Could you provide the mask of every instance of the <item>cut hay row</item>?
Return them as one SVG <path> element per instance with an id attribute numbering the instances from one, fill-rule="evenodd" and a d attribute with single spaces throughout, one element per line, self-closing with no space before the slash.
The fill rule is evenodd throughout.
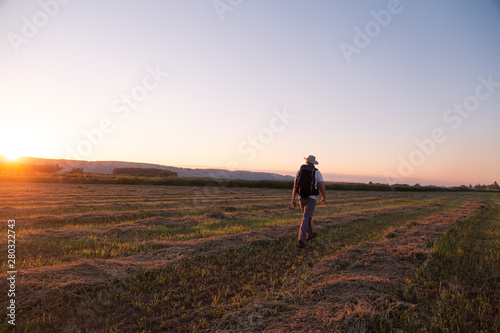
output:
<path id="1" fill-rule="evenodd" d="M 448 213 L 465 202 L 468 198 L 457 198 L 440 204 L 377 214 L 350 216 L 354 220 L 349 220 L 348 216 L 337 225 L 331 218 L 322 219 L 323 229 L 307 253 L 295 247 L 296 235 L 277 240 L 274 232 L 284 230 L 268 229 L 254 235 L 251 242 L 244 245 L 246 240 L 235 235 L 190 242 L 199 246 L 199 252 L 183 253 L 180 248 L 167 248 L 168 251 L 178 251 L 179 260 L 165 266 L 143 271 L 119 282 L 113 283 L 112 291 L 97 290 L 84 293 L 74 292 L 80 299 L 73 297 L 73 306 L 79 310 L 70 312 L 70 322 L 89 327 L 98 327 L 113 331 L 171 330 L 190 331 L 203 331 L 212 329 L 219 323 L 223 323 L 219 328 L 224 329 L 224 315 L 235 312 L 250 304 L 268 304 L 270 308 L 265 315 L 278 317 L 290 306 L 280 300 L 300 301 L 300 294 L 295 294 L 297 288 L 307 283 L 309 270 L 324 258 L 340 251 L 347 246 L 359 244 L 365 241 L 376 241 L 388 231 L 411 221 L 419 221 L 428 217 Z M 114 316 L 100 322 L 88 322 L 81 314 L 92 310 L 95 305 L 106 311 L 113 309 Z M 68 324 L 54 318 L 51 325 Z M 90 298 L 94 300 L 92 309 L 86 300 Z M 297 228 L 290 228 L 290 232 L 295 234 Z"/>
<path id="2" fill-rule="evenodd" d="M 195 255 L 212 256 L 216 257 L 229 251 L 252 248 L 261 244 L 271 244 L 277 241 L 283 241 L 288 242 L 295 237 L 297 224 L 259 228 L 253 231 L 189 241 L 154 241 L 150 243 L 162 248 L 150 252 L 132 256 L 104 260 L 100 259 L 90 260 L 85 260 L 72 264 L 53 267 L 42 267 L 35 269 L 21 270 L 19 283 L 21 292 L 20 303 L 25 304 L 26 308 L 33 310 L 33 316 L 37 316 L 36 304 L 50 298 L 52 304 L 49 308 L 45 307 L 39 308 L 52 313 L 53 307 L 61 306 L 67 302 L 71 302 L 86 298 L 87 293 L 93 293 L 97 290 L 105 290 L 119 283 L 129 281 L 142 272 L 147 271 L 156 272 L 169 271 L 167 267 L 184 262 Z M 427 207 L 433 208 L 440 207 L 439 202 L 430 201 L 421 205 L 401 206 L 384 209 L 380 207 L 372 210 L 364 210 L 360 212 L 339 214 L 336 218 L 326 217 L 321 217 L 317 219 L 318 230 L 328 228 L 337 225 L 347 225 L 356 221 L 370 219 L 403 212 L 408 213 L 414 211 L 417 216 Z"/>
<path id="3" fill-rule="evenodd" d="M 102 201 L 90 200 L 86 202 L 81 202 L 77 201 L 46 204 L 39 204 L 32 202 L 28 205 L 24 206 L 20 205 L 15 206 L 9 205 L 2 206 L 1 216 L 17 216 L 20 218 L 26 218 L 43 215 L 64 215 L 70 213 L 83 213 L 92 212 L 96 210 L 117 211 L 121 211 L 135 209 L 147 209 L 170 208 L 180 207 L 181 208 L 202 208 L 211 205 L 216 201 L 222 205 L 227 205 L 229 201 L 226 199 L 217 198 L 216 200 L 212 199 L 208 199 L 193 201 L 193 197 L 185 196 L 177 199 L 168 199 L 150 200 L 145 198 L 130 200 L 112 201 L 108 199 Z M 261 199 L 244 199 L 231 201 L 231 206 L 235 208 L 239 206 L 256 209 L 269 206 L 269 199 L 278 202 L 283 202 L 285 198 L 283 195 L 279 197 L 270 197 L 265 200 Z"/>
<path id="4" fill-rule="evenodd" d="M 438 331 L 461 332 L 500 332 L 500 195 L 492 194 L 485 195 L 486 203 L 479 213 L 453 225 L 447 233 L 434 244 L 431 258 L 388 297 L 391 307 L 379 317 L 381 332 L 392 332 L 400 330 L 411 332 L 423 331 L 434 332 Z"/>
<path id="5" fill-rule="evenodd" d="M 207 202 L 207 205 L 195 206 L 187 206 L 177 203 L 176 205 L 168 204 L 160 206 L 147 207 L 148 205 L 140 206 L 140 210 L 131 208 L 114 210 L 115 207 L 108 207 L 108 210 L 97 209 L 97 205 L 92 211 L 87 210 L 77 213 L 67 213 L 63 211 L 59 211 L 55 215 L 50 212 L 45 210 L 45 214 L 26 216 L 28 217 L 19 216 L 20 226 L 21 230 L 25 229 L 70 228 L 74 227 L 79 228 L 86 226 L 90 226 L 111 223 L 115 224 L 126 221 L 157 215 L 167 217 L 177 217 L 181 218 L 187 216 L 213 215 L 218 216 L 235 212 L 254 212 L 259 214 L 263 212 L 265 213 L 274 214 L 273 212 L 284 212 L 289 211 L 289 203 L 283 201 L 283 197 L 278 197 L 275 204 L 263 203 L 264 204 L 237 203 L 232 203 L 229 205 L 225 202 L 215 201 Z M 350 206 L 354 209 L 366 206 L 381 206 L 394 203 L 421 200 L 432 200 L 436 197 L 415 197 L 390 198 L 376 200 L 370 199 L 370 200 L 354 202 L 332 200 L 326 207 L 318 207 L 318 211 L 325 209 L 327 207 L 333 207 L 331 213 Z"/>
<path id="6" fill-rule="evenodd" d="M 150 263 L 152 268 L 161 264 L 161 262 L 170 260 L 170 251 L 165 251 L 165 249 L 174 248 L 190 252 L 193 248 L 197 250 L 201 250 L 205 248 L 213 248 L 213 244 L 225 244 L 221 247 L 217 247 L 217 249 L 227 249 L 230 243 L 234 247 L 247 246 L 253 242 L 268 241 L 289 237 L 296 233 L 297 223 L 292 225 L 277 225 L 269 227 L 257 227 L 255 231 L 250 231 L 220 236 L 206 237 L 195 239 L 192 241 L 163 241 L 160 239 L 151 238 L 143 242 L 148 245 L 154 245 L 154 248 L 161 247 L 162 249 L 149 253 L 145 253 L 147 259 L 143 259 L 144 254 L 122 258 L 111 259 L 110 262 L 116 262 L 122 260 L 126 262 L 141 262 Z M 402 205 L 386 207 L 369 208 L 365 207 L 359 207 L 355 212 L 342 213 L 338 213 L 337 216 L 319 217 L 315 219 L 315 227 L 319 230 L 330 225 L 345 224 L 360 219 L 372 218 L 374 216 L 387 214 L 410 209 L 419 209 L 434 205 L 435 201 L 431 201 L 418 205 Z M 111 233 L 118 230 L 120 234 L 124 234 L 141 229 L 141 222 L 146 222 L 156 219 L 152 218 L 136 222 L 129 223 L 125 226 L 113 226 L 99 229 L 97 233 L 101 235 L 106 232 Z M 76 234 L 77 237 L 85 235 L 85 231 L 93 232 L 90 230 L 79 230 L 69 229 L 63 234 Z M 66 240 L 63 236 L 52 239 L 56 247 L 61 247 L 61 242 Z M 48 230 L 41 233 L 47 235 L 48 239 L 42 239 L 42 242 L 48 242 L 53 234 L 50 232 L 58 232 L 55 230 Z M 30 270 L 25 270 L 26 275 L 30 275 Z M 180 251 L 173 251 L 177 254 Z M 167 254 L 167 258 L 162 256 Z"/>
<path id="7" fill-rule="evenodd" d="M 275 305 L 258 303 L 252 303 L 232 313 L 227 313 L 216 328 L 221 331 L 227 329 L 241 331 L 268 331 L 279 332 L 300 331 L 305 327 L 313 331 L 373 331 L 376 327 L 373 322 L 373 318 L 396 306 L 412 307 L 412 304 L 391 304 L 385 295 L 391 294 L 397 285 L 403 283 L 429 257 L 434 241 L 448 230 L 452 225 L 476 214 L 484 207 L 484 199 L 476 198 L 445 214 L 434 215 L 419 221 L 411 221 L 400 227 L 388 230 L 378 242 L 367 242 L 348 247 L 333 256 L 325 258 L 312 270 L 308 277 L 308 285 L 296 290 L 296 299 L 292 302 L 288 299 L 282 301 L 287 309 L 278 318 L 268 315 Z"/>
<path id="8" fill-rule="evenodd" d="M 289 191 L 277 190 L 269 190 L 261 189 L 267 193 L 258 192 L 258 189 L 228 189 L 229 192 L 221 190 L 216 194 L 209 193 L 200 197 L 193 195 L 201 191 L 195 189 L 182 187 L 165 189 L 148 186 L 126 186 L 86 185 L 86 192 L 82 192 L 82 186 L 63 184 L 13 184 L 3 185 L 0 189 L 0 214 L 4 217 L 15 215 L 19 217 L 25 217 L 37 214 L 63 214 L 67 212 L 82 212 L 91 211 L 98 207 L 114 210 L 121 209 L 126 205 L 151 205 L 155 203 L 164 204 L 209 205 L 215 201 L 223 204 L 228 202 L 232 205 L 256 203 L 264 205 L 275 200 L 289 200 Z M 385 198 L 405 197 L 404 193 L 398 192 L 393 194 L 385 192 L 375 195 L 371 192 L 334 192 L 337 194 L 332 197 L 332 204 L 344 200 L 351 202 L 373 200 L 379 200 Z M 124 205 L 120 207 L 112 207 L 116 205 Z M 424 197 L 425 193 L 418 196 Z"/>
<path id="9" fill-rule="evenodd" d="M 157 215 L 153 217 L 131 222 L 91 229 L 70 229 L 60 230 L 54 229 L 42 230 L 24 235 L 19 242 L 25 248 L 24 257 L 19 258 L 20 265 L 27 268 L 48 264 L 53 265 L 71 262 L 84 258 L 107 259 L 154 251 L 159 248 L 168 247 L 180 244 L 181 240 L 202 239 L 233 234 L 243 235 L 243 231 L 257 230 L 259 234 L 266 227 L 279 228 L 271 233 L 280 237 L 288 237 L 291 233 L 296 232 L 297 212 L 288 210 L 287 214 L 268 215 L 235 219 L 231 219 L 228 215 L 225 220 L 215 219 L 207 220 L 206 216 L 177 219 L 166 218 Z M 416 204 L 406 205 L 402 204 L 372 207 L 359 207 L 355 210 L 344 211 L 340 210 L 333 215 L 327 211 L 323 214 L 319 213 L 314 222 L 318 230 L 333 223 L 337 224 L 346 223 L 356 219 L 408 209 L 418 209 L 437 204 L 437 200 Z M 237 213 L 232 216 L 242 214 Z"/>
<path id="10" fill-rule="evenodd" d="M 297 210 L 285 209 L 255 213 L 244 213 L 240 212 L 212 214 L 174 218 L 163 211 L 156 211 L 153 217 L 121 223 L 89 228 L 49 229 L 40 228 L 22 231 L 19 241 L 25 250 L 22 257 L 18 259 L 21 265 L 26 268 L 66 263 L 85 258 L 96 258 L 105 259 L 150 252 L 164 246 L 162 242 L 206 238 L 218 235 L 237 233 L 270 226 L 287 225 L 291 223 L 296 225 L 298 217 Z M 437 204 L 441 199 L 414 202 L 388 202 L 384 204 L 375 204 L 371 202 L 354 207 L 350 205 L 342 206 L 336 206 L 334 211 L 328 209 L 318 210 L 317 215 L 319 219 L 317 224 L 319 228 L 326 224 L 322 217 L 332 217 L 336 224 L 346 216 L 350 217 L 355 213 L 367 215 L 381 211 L 388 212 L 392 209 L 407 209 Z M 107 218 L 100 216 L 96 214 L 95 218 Z M 78 223 L 83 223 L 83 219 L 79 219 Z M 120 216 L 114 216 L 115 221 Z M 50 225 L 48 222 L 40 225 Z"/>
<path id="11" fill-rule="evenodd" d="M 26 234 L 38 229 L 45 230 L 76 228 L 77 229 L 96 227 L 111 224 L 115 225 L 124 222 L 132 223 L 136 220 L 151 217 L 167 217 L 171 220 L 180 220 L 174 225 L 182 225 L 182 221 L 189 217 L 196 217 L 199 219 L 203 217 L 208 221 L 215 218 L 222 219 L 237 219 L 243 217 L 273 217 L 279 215 L 290 214 L 298 211 L 290 209 L 288 204 L 265 205 L 225 206 L 214 204 L 209 206 L 192 208 L 193 207 L 173 207 L 149 209 L 145 208 L 141 209 L 121 211 L 111 211 L 95 210 L 91 212 L 71 214 L 51 215 L 49 214 L 18 219 L 20 223 L 19 229 L 21 233 Z M 373 208 L 408 203 L 416 200 L 402 199 L 395 199 L 391 200 L 375 202 L 370 201 L 356 204 L 351 203 L 337 204 L 330 204 L 324 207 L 318 207 L 317 214 L 336 214 L 341 212 L 358 210 L 362 208 Z"/>
<path id="12" fill-rule="evenodd" d="M 247 319 L 272 324 L 268 315 L 294 319 L 294 307 L 302 303 L 313 308 L 314 302 L 308 304 L 304 291 L 313 286 L 322 289 L 321 275 L 309 275 L 309 269 L 319 270 L 331 258 L 365 242 L 376 243 L 405 224 L 416 221 L 415 228 L 427 228 L 426 221 L 463 209 L 466 202 L 475 200 L 477 194 L 386 192 L 328 192 L 328 205 L 317 207 L 313 222 L 320 236 L 304 252 L 294 247 L 301 212 L 289 208 L 290 190 L 228 189 L 219 196 L 198 197 L 194 206 L 192 196 L 204 189 L 190 187 L 173 189 L 168 187 L 113 185 L 15 184 L 0 188 L 0 216 L 18 219 L 18 303 L 23 312 L 19 317 L 19 330 L 40 332 L 89 330 L 94 331 L 168 331 L 172 329 L 202 331 L 218 327 L 223 330 L 238 325 L 254 329 Z M 19 185 L 19 193 L 7 196 Z M 188 205 L 176 201 L 189 201 Z M 240 314 L 248 314 L 243 320 Z"/>

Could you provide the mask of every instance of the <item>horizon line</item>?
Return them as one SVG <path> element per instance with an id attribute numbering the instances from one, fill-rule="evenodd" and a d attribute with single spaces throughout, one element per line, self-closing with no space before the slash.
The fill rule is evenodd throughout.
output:
<path id="1" fill-rule="evenodd" d="M 20 156 L 14 159 L 10 159 L 2 155 L 0 155 L 3 159 L 11 162 L 20 161 L 23 159 L 34 159 L 58 161 L 81 162 L 87 163 L 102 162 L 131 163 L 155 165 L 165 167 L 169 167 L 182 169 L 203 170 L 220 170 L 234 172 L 239 172 L 268 173 L 283 176 L 295 177 L 296 171 L 280 170 L 246 169 L 230 169 L 222 167 L 201 165 L 187 165 L 179 166 L 162 164 L 151 162 L 145 162 L 118 160 L 79 160 L 63 158 L 53 158 L 26 156 Z M 367 184 L 371 182 L 375 184 L 389 184 L 386 177 L 374 175 L 361 175 L 345 174 L 330 172 L 321 172 L 324 176 L 325 181 L 343 183 L 358 183 Z M 419 184 L 423 186 L 442 186 L 446 187 L 463 186 L 468 186 L 465 181 L 460 184 L 454 181 L 437 181 L 429 179 L 407 178 L 409 179 L 401 179 L 405 182 L 394 183 L 393 185 L 398 184 L 414 185 Z M 470 181 L 468 185 L 473 185 Z"/>

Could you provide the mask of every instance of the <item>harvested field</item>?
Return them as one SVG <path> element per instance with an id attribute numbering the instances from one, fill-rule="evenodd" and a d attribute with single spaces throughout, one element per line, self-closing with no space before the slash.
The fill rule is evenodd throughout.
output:
<path id="1" fill-rule="evenodd" d="M 0 215 L 3 221 L 16 219 L 16 279 L 17 332 L 65 332 L 260 331 L 370 331 L 392 326 L 376 324 L 395 308 L 416 306 L 415 304 L 389 297 L 433 255 L 434 244 L 453 226 L 476 216 L 488 208 L 497 215 L 499 194 L 426 192 L 327 192 L 327 205 L 317 206 L 313 221 L 318 235 L 305 250 L 295 246 L 301 211 L 289 207 L 290 191 L 273 189 L 178 187 L 126 185 L 1 183 L 0 191 Z M 2 240 L 2 281 L 7 277 L 6 236 Z"/>

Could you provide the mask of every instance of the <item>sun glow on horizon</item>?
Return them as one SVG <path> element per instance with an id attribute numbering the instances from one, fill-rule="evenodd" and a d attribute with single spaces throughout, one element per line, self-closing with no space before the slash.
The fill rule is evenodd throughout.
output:
<path id="1" fill-rule="evenodd" d="M 48 146 L 43 142 L 43 138 L 39 137 L 34 131 L 19 126 L 19 127 L 10 126 L 6 128 L 0 128 L 0 154 L 9 160 L 16 160 L 22 156 L 39 157 L 48 157 Z"/>
<path id="2" fill-rule="evenodd" d="M 5 152 L 7 153 L 3 153 L 3 156 L 7 159 L 11 161 L 14 161 L 20 158 L 22 156 L 20 155 L 15 153 Z"/>

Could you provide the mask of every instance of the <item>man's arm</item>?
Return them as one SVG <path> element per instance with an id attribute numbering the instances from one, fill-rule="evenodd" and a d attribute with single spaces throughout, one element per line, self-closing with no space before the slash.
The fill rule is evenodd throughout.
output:
<path id="1" fill-rule="evenodd" d="M 292 199 L 291 203 L 293 207 L 296 207 L 296 201 L 297 187 L 297 183 L 298 182 L 294 181 L 294 185 L 292 195 Z"/>
<path id="2" fill-rule="evenodd" d="M 322 196 L 321 204 L 325 204 L 326 203 L 325 198 L 326 200 L 326 190 L 324 184 L 324 182 L 318 182 L 318 187 L 320 192 Z"/>

